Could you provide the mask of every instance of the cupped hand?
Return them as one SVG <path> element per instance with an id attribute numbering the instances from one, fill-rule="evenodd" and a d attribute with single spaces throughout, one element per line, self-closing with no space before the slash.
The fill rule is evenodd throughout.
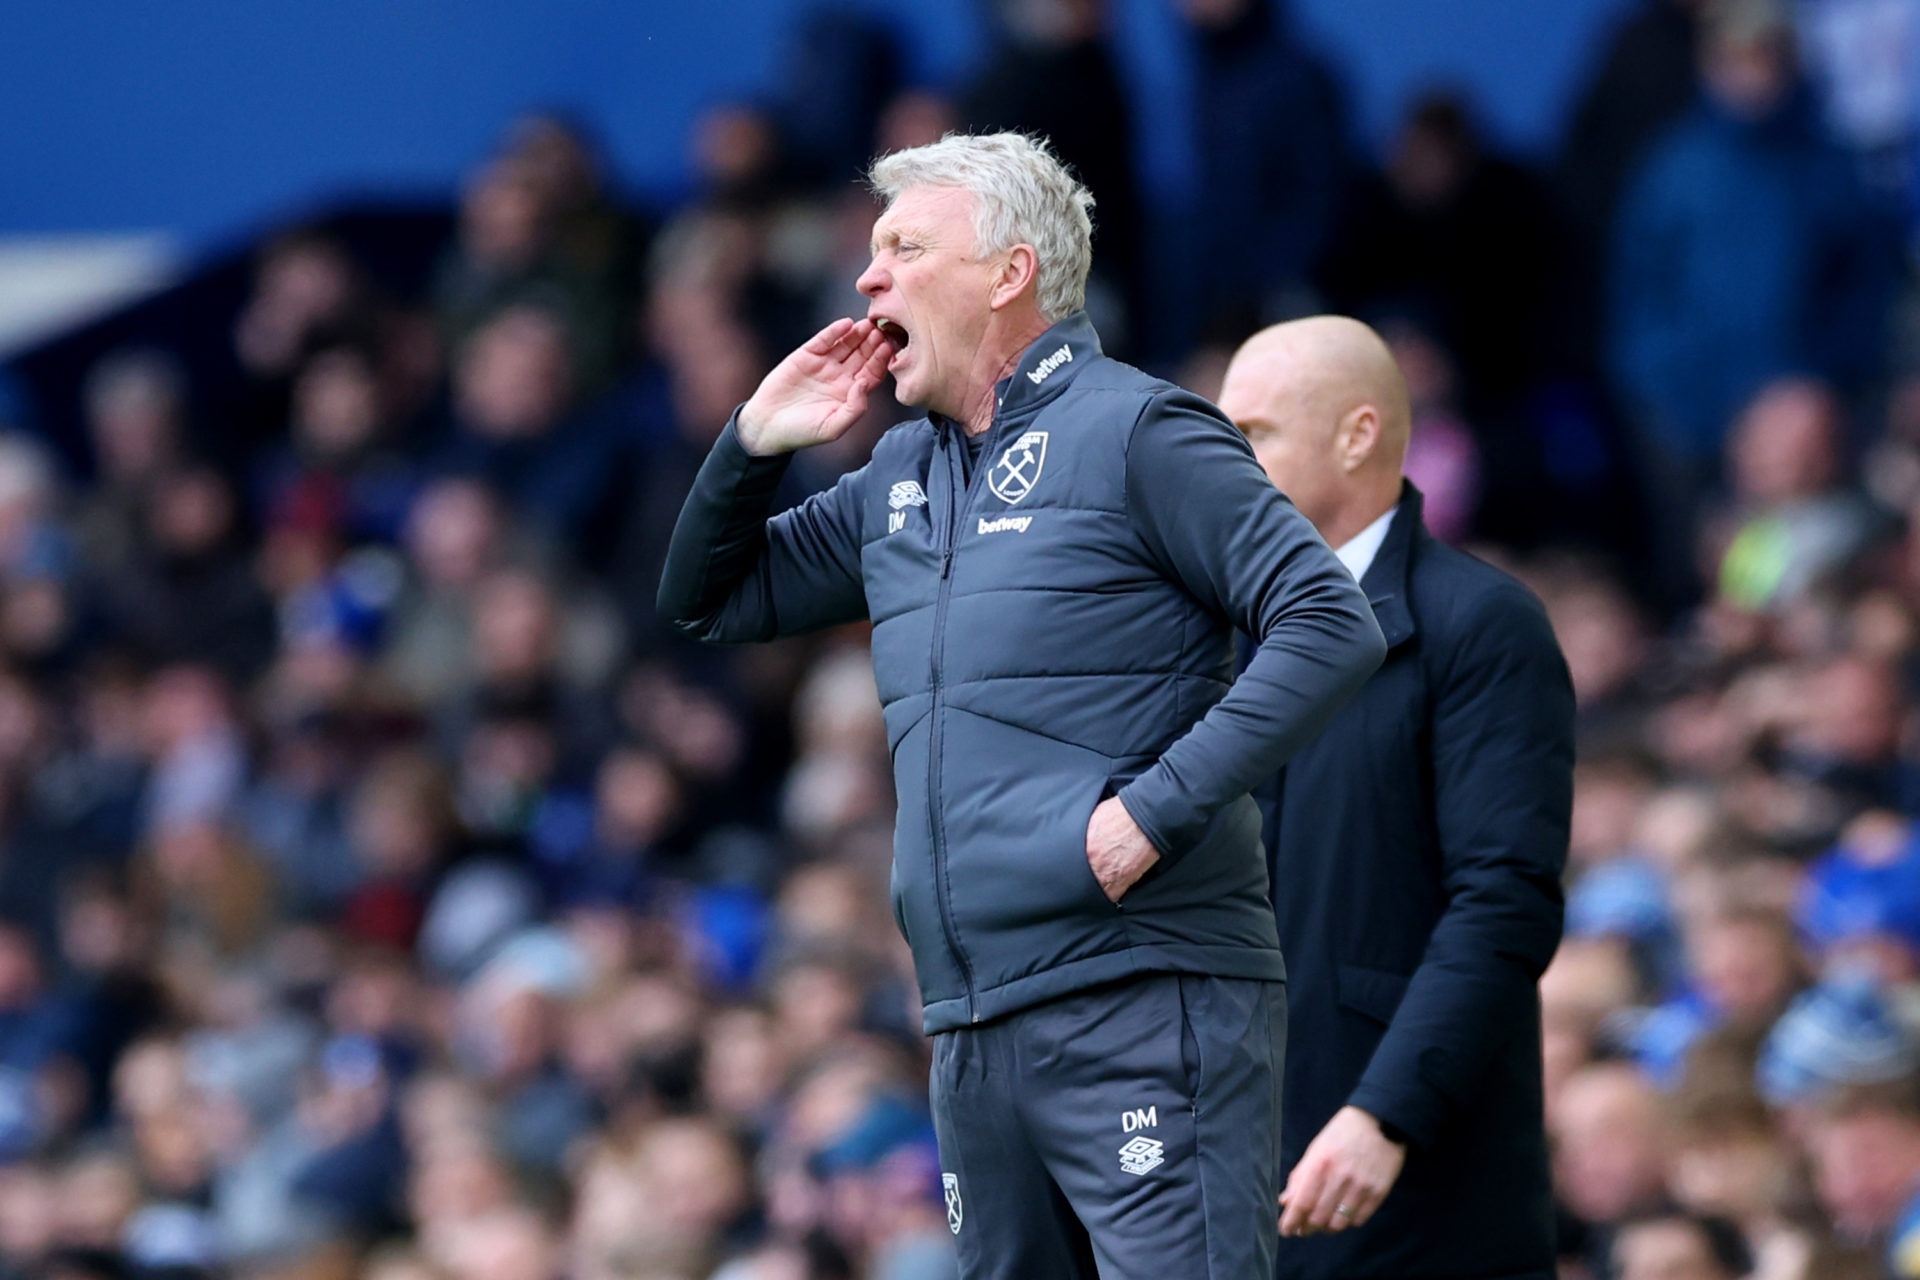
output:
<path id="1" fill-rule="evenodd" d="M 765 456 L 784 453 L 838 439 L 866 412 L 869 393 L 882 382 L 894 348 L 872 321 L 843 318 L 833 322 L 781 361 L 763 380 L 739 413 L 736 428 L 741 443 L 750 454 Z"/>

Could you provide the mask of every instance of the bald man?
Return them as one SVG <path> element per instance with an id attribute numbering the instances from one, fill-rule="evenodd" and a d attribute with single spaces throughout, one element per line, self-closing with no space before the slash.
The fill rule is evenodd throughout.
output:
<path id="1" fill-rule="evenodd" d="M 1513 578 L 1432 538 L 1422 524 L 1420 493 L 1401 477 L 1411 418 L 1405 384 L 1388 348 L 1369 327 L 1345 317 L 1317 317 L 1268 328 L 1247 341 L 1230 364 L 1218 403 L 1247 435 L 1263 468 L 1315 526 L 1368 596 L 1389 645 L 1387 662 L 1317 738 L 1281 771 L 1262 797 L 1274 903 L 1288 972 L 1292 1053 L 1284 1082 L 1280 1276 L 1292 1280 L 1387 1276 L 1551 1280 L 1555 1258 L 1553 1211 L 1543 1119 L 1538 979 L 1559 942 L 1571 795 L 1573 700 L 1566 667 L 1540 603 Z"/>

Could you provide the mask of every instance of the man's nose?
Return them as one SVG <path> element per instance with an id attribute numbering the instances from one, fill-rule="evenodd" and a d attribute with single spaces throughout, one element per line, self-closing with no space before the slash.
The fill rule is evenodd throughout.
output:
<path id="1" fill-rule="evenodd" d="M 877 297 L 886 287 L 887 275 L 875 260 L 865 269 L 856 282 L 856 288 L 861 294 L 870 298 Z"/>

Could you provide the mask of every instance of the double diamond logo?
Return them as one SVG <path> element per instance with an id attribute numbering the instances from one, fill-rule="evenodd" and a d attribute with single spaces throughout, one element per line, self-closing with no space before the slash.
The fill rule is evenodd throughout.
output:
<path id="1" fill-rule="evenodd" d="M 916 481 L 909 480 L 893 483 L 889 493 L 889 505 L 895 512 L 910 507 L 926 506 L 928 500 L 921 485 Z"/>
<path id="2" fill-rule="evenodd" d="M 1164 1145 L 1161 1141 L 1142 1135 L 1136 1135 L 1119 1148 L 1120 1166 L 1124 1172 L 1138 1176 L 1144 1175 L 1164 1163 Z"/>

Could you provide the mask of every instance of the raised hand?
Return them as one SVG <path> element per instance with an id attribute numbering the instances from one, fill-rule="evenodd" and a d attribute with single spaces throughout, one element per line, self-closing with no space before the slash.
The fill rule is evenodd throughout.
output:
<path id="1" fill-rule="evenodd" d="M 742 444 L 750 454 L 765 456 L 788 452 L 837 439 L 865 413 L 868 395 L 881 381 L 895 349 L 871 320 L 842 319 L 833 322 L 789 355 L 767 375 L 739 413 L 736 430 Z"/>

